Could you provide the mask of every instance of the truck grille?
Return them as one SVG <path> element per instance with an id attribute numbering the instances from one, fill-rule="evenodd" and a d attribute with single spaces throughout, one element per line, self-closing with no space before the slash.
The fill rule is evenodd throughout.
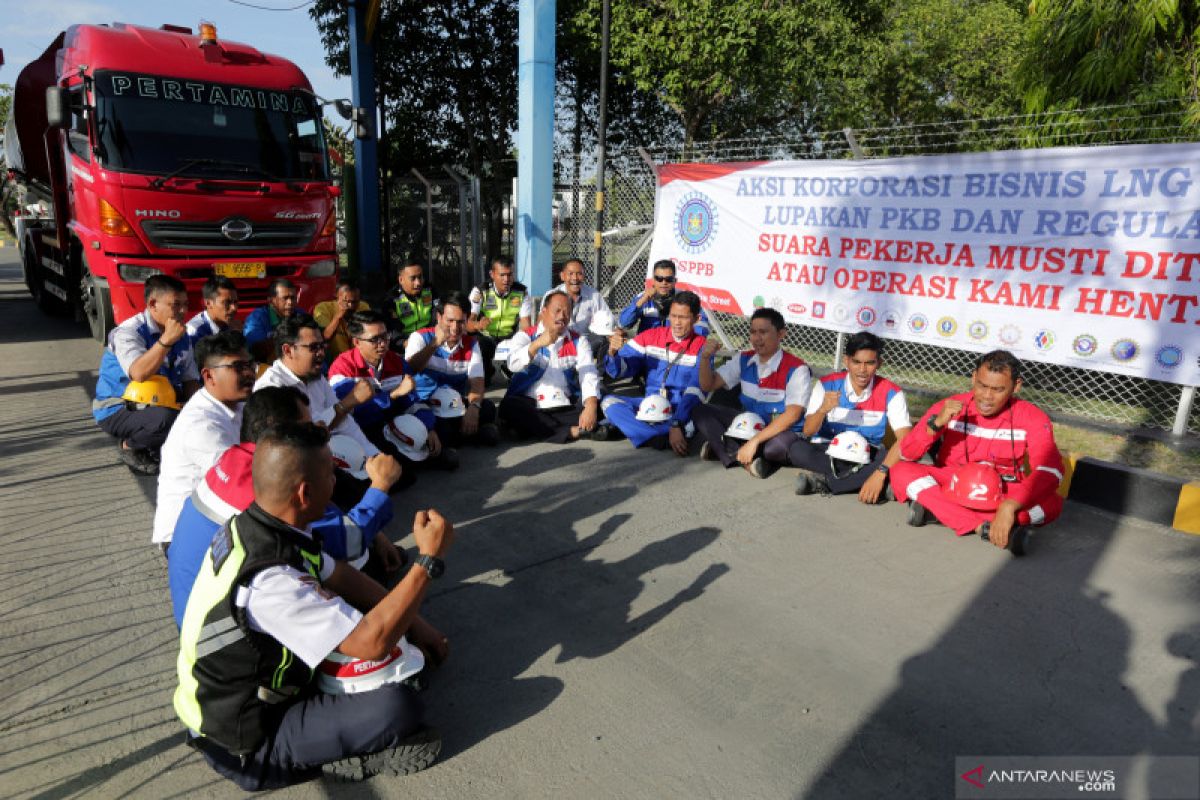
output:
<path id="1" fill-rule="evenodd" d="M 315 223 L 277 223 L 253 222 L 253 231 L 249 237 L 240 241 L 230 240 L 220 230 L 225 221 L 215 222 L 188 222 L 156 220 L 142 222 L 142 228 L 155 246 L 168 249 L 214 250 L 296 249 L 306 246 L 312 239 L 316 231 Z"/>

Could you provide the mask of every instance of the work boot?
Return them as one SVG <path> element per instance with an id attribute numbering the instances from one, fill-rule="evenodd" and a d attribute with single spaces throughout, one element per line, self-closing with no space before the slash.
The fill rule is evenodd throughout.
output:
<path id="1" fill-rule="evenodd" d="M 352 756 L 322 765 L 323 771 L 330 777 L 338 781 L 351 782 L 361 781 L 381 773 L 387 773 L 396 776 L 408 775 L 423 770 L 433 763 L 440 751 L 441 737 L 437 730 L 431 727 L 423 727 L 403 739 L 394 747 L 377 753 L 361 756 Z"/>
<path id="2" fill-rule="evenodd" d="M 913 527 L 922 527 L 928 522 L 928 510 L 915 499 L 908 501 L 907 524 Z"/>
<path id="3" fill-rule="evenodd" d="M 703 461 L 712 462 L 719 461 L 719 457 L 712 446 L 710 442 L 706 440 L 702 443 L 700 451 L 700 459 Z"/>
<path id="4" fill-rule="evenodd" d="M 118 445 L 120 461 L 126 465 L 136 475 L 154 476 L 159 474 L 159 464 L 147 449 L 137 449 L 126 447 L 124 442 Z"/>
<path id="5" fill-rule="evenodd" d="M 747 471 L 756 478 L 763 479 L 767 478 L 771 473 L 769 465 L 763 457 L 760 456 L 753 459 L 750 464 L 746 466 Z"/>

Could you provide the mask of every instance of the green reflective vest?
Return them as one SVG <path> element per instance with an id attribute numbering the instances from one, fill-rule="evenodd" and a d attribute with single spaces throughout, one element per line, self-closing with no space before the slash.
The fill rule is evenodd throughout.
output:
<path id="1" fill-rule="evenodd" d="M 271 706 L 294 699 L 313 679 L 313 671 L 282 644 L 268 635 L 250 629 L 244 609 L 235 604 L 238 588 L 247 585 L 255 574 L 270 566 L 289 565 L 318 579 L 321 555 L 319 545 L 280 522 L 255 505 L 232 519 L 216 533 L 190 593 L 181 631 L 177 668 L 178 683 L 173 702 L 176 714 L 186 726 L 237 756 L 255 751 L 267 735 L 266 718 Z"/>
<path id="2" fill-rule="evenodd" d="M 416 331 L 432 324 L 433 297 L 431 288 L 423 288 L 419 297 L 415 302 L 402 292 L 398 291 L 394 304 L 395 310 L 395 317 L 403 335 L 407 337 Z"/>
<path id="3" fill-rule="evenodd" d="M 501 297 L 490 284 L 482 292 L 480 314 L 490 322 L 483 332 L 494 338 L 508 338 L 516 332 L 520 317 L 520 311 L 526 295 L 526 286 L 515 282 L 508 295 Z"/>

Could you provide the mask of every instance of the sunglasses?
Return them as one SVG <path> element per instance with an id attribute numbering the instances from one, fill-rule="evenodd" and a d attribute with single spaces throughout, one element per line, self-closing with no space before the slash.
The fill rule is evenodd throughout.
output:
<path id="1" fill-rule="evenodd" d="M 675 283 L 676 279 L 674 275 L 668 276 L 653 275 L 653 279 L 658 282 L 671 283 Z"/>

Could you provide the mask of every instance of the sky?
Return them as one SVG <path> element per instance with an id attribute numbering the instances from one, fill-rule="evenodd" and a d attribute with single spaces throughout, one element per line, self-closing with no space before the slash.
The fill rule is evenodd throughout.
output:
<path id="1" fill-rule="evenodd" d="M 0 46 L 4 53 L 5 65 L 0 68 L 0 83 L 12 84 L 21 68 L 39 55 L 56 35 L 70 24 L 123 22 L 155 27 L 168 23 L 183 25 L 198 31 L 199 20 L 203 18 L 216 24 L 219 38 L 242 42 L 265 52 L 283 56 L 294 62 L 305 72 L 317 94 L 328 99 L 349 98 L 351 91 L 349 78 L 336 76 L 324 62 L 324 52 L 315 23 L 309 16 L 307 7 L 295 10 L 271 11 L 252 8 L 225 0 L 43 0 L 39 2 L 3 0 L 4 12 L 0 17 Z M 245 0 L 256 5 L 286 9 L 300 4 L 304 0 Z"/>

